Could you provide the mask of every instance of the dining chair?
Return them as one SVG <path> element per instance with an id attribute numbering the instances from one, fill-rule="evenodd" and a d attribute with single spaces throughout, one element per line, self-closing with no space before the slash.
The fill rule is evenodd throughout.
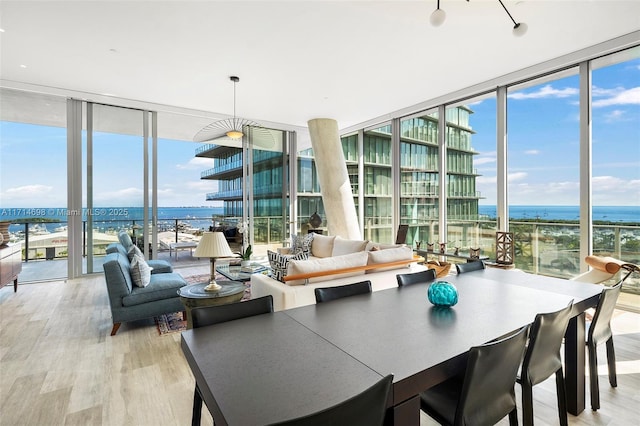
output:
<path id="1" fill-rule="evenodd" d="M 422 283 L 425 284 L 432 281 L 436 280 L 436 271 L 433 269 L 428 269 L 423 271 L 413 273 L 401 274 L 397 274 L 396 276 L 398 284 L 398 287 L 408 286 L 409 285 Z"/>
<path id="2" fill-rule="evenodd" d="M 572 300 L 566 307 L 558 311 L 536 315 L 534 322 L 529 331 L 529 339 L 522 364 L 521 373 L 517 381 L 522 386 L 522 411 L 523 425 L 528 426 L 533 425 L 533 402 L 532 387 L 544 381 L 554 373 L 556 377 L 556 385 L 559 421 L 561 426 L 567 426 L 568 422 L 567 415 L 566 392 L 561 355 L 560 351 L 565 333 L 570 319 L 573 302 Z"/>
<path id="3" fill-rule="evenodd" d="M 206 326 L 244 318 L 256 315 L 264 314 L 273 312 L 273 299 L 271 295 L 229 304 L 222 305 L 191 308 L 192 320 L 194 329 Z M 203 399 L 199 388 L 196 382 L 195 389 L 192 416 L 192 426 L 200 425 L 202 405 Z"/>
<path id="4" fill-rule="evenodd" d="M 485 265 L 483 261 L 482 260 L 478 260 L 476 261 L 464 263 L 456 264 L 456 270 L 458 274 L 479 270 L 481 270 L 485 269 Z"/>
<path id="5" fill-rule="evenodd" d="M 594 411 L 600 409 L 599 387 L 599 383 L 597 367 L 597 346 L 602 343 L 606 343 L 606 348 L 609 382 L 612 387 L 617 387 L 617 380 L 615 354 L 612 330 L 610 324 L 615 306 L 622 287 L 623 279 L 615 285 L 611 287 L 605 287 L 602 292 L 592 320 L 588 327 L 587 338 L 587 344 L 589 359 L 589 374 L 590 384 L 591 406 Z"/>
<path id="6" fill-rule="evenodd" d="M 340 286 L 319 288 L 314 289 L 316 303 L 322 303 L 345 297 L 361 294 L 372 293 L 371 282 L 368 280 L 364 281 Z"/>
<path id="7" fill-rule="evenodd" d="M 508 415 L 510 425 L 518 425 L 515 389 L 516 376 L 521 363 L 526 343 L 528 326 L 525 326 L 507 337 L 471 348 L 468 354 L 466 370 L 462 373 L 435 386 L 420 394 L 421 408 L 425 413 L 443 425 L 493 425 Z"/>
<path id="8" fill-rule="evenodd" d="M 383 426 L 387 400 L 391 387 L 393 379 L 393 375 L 388 375 L 380 380 L 372 386 L 355 396 L 345 401 L 324 410 L 299 418 L 273 424 L 279 426 L 314 426 L 337 425 L 364 426 Z"/>

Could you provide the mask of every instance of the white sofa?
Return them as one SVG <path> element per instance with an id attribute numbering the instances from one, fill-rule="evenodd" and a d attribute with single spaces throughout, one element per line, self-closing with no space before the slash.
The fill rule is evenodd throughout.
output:
<path id="1" fill-rule="evenodd" d="M 251 280 L 251 298 L 257 298 L 269 295 L 273 297 L 274 310 L 278 311 L 306 305 L 315 304 L 314 288 L 338 286 L 367 280 L 371 281 L 373 291 L 377 291 L 397 287 L 396 274 L 418 272 L 428 269 L 413 260 L 413 253 L 411 248 L 401 245 L 382 245 L 364 241 L 358 241 L 315 235 L 311 244 L 310 255 L 307 260 L 289 260 L 286 265 L 289 278 L 300 274 L 321 272 L 330 274 L 325 276 L 282 282 L 264 274 L 253 274 Z M 347 268 L 355 268 L 355 272 L 331 274 L 331 271 L 343 270 Z M 393 266 L 384 266 L 391 262 Z M 361 267 L 368 270 L 357 269 Z"/>

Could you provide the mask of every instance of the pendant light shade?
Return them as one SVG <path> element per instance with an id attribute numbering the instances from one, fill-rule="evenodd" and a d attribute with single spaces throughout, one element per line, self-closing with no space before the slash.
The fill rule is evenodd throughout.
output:
<path id="1" fill-rule="evenodd" d="M 514 36 L 518 37 L 523 36 L 527 32 L 528 28 L 527 24 L 520 22 L 516 22 L 502 1 L 503 0 L 498 0 L 500 4 L 503 8 L 513 23 L 514 25 L 512 32 Z M 432 13 L 430 17 L 430 24 L 436 27 L 441 26 L 444 22 L 446 18 L 446 14 L 444 10 L 440 8 L 440 0 L 437 0 L 437 7 Z"/>
<path id="2" fill-rule="evenodd" d="M 243 130 L 245 126 L 251 126 L 260 127 L 259 123 L 246 119 L 236 117 L 236 85 L 239 81 L 239 77 L 235 76 L 231 76 L 230 79 L 233 83 L 233 118 L 223 119 L 210 124 L 199 131 L 194 137 L 194 142 L 204 142 L 213 140 L 225 136 L 233 140 L 239 140 L 245 135 Z"/>
<path id="3" fill-rule="evenodd" d="M 446 18 L 446 12 L 442 9 L 440 9 L 439 4 L 439 0 L 437 2 L 437 6 L 436 10 L 433 11 L 430 17 L 430 22 L 433 26 L 437 27 L 443 24 Z"/>

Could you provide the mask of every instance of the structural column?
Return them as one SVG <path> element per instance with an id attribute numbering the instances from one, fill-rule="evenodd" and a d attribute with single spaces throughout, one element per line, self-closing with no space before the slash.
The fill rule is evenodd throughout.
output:
<path id="1" fill-rule="evenodd" d="M 329 234 L 349 239 L 362 239 L 345 160 L 339 135 L 337 122 L 332 119 L 313 119 L 308 121 L 308 125 L 313 149 L 323 202 L 327 219 Z"/>

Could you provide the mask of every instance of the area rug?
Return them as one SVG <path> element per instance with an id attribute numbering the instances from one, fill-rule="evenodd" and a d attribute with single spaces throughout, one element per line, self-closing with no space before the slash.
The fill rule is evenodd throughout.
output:
<path id="1" fill-rule="evenodd" d="M 164 335 L 183 331 L 187 329 L 187 321 L 183 319 L 182 312 L 174 312 L 176 313 L 165 314 L 155 317 L 155 322 L 160 335 Z M 203 275 L 197 275 L 185 277 L 185 281 L 189 284 L 201 283 L 206 281 L 210 278 L 208 273 Z M 246 287 L 242 300 L 249 300 L 251 295 L 250 288 L 250 281 L 244 283 Z M 223 276 L 217 276 L 216 280 L 224 281 Z"/>

